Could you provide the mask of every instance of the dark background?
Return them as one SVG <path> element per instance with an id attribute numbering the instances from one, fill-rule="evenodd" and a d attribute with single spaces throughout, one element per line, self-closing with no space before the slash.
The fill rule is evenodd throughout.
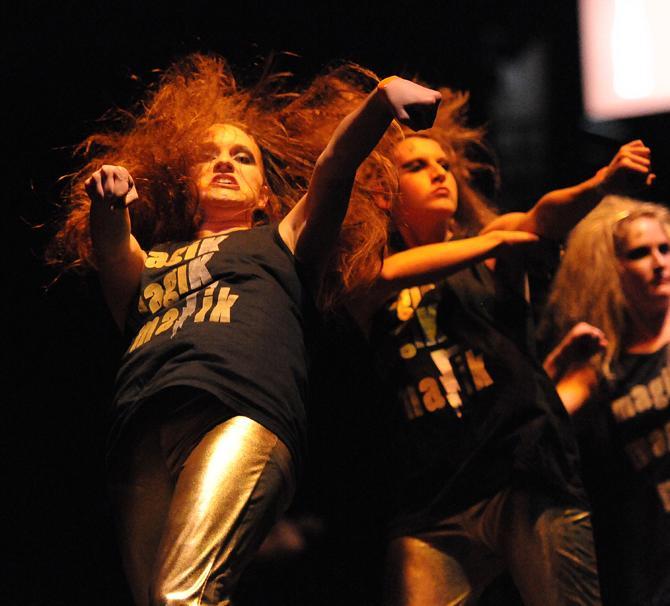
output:
<path id="1" fill-rule="evenodd" d="M 129 107 L 152 79 L 152 71 L 191 51 L 215 51 L 227 57 L 243 80 L 258 74 L 268 53 L 277 52 L 279 65 L 305 80 L 335 60 L 352 59 L 384 76 L 396 73 L 416 75 L 433 84 L 471 90 L 471 121 L 486 124 L 500 165 L 502 184 L 497 201 L 502 209 L 525 210 L 546 190 L 580 181 L 608 162 L 622 142 L 639 137 L 652 147 L 658 181 L 646 198 L 670 201 L 668 167 L 668 114 L 593 126 L 582 118 L 576 8 L 572 2 L 454 0 L 404 3 L 393 11 L 380 2 L 326 2 L 299 8 L 295 3 L 240 1 L 229 3 L 190 2 L 178 9 L 151 3 L 124 4 L 62 0 L 59 4 L 28 2 L 3 7 L 3 79 L 5 162 L 6 270 L 6 348 L 2 456 L 6 466 L 3 517 L 9 550 L 4 563 L 0 603 L 27 605 L 125 605 L 128 598 L 115 547 L 104 492 L 102 458 L 109 394 L 121 345 L 93 281 L 67 276 L 46 290 L 53 277 L 40 258 L 58 212 L 59 177 L 74 169 L 71 147 L 96 128 L 96 119 L 112 106 Z M 256 563 L 241 588 L 247 604 L 376 604 L 381 550 L 374 494 L 378 476 L 366 455 L 365 437 L 374 433 L 374 414 L 366 405 L 365 383 L 346 387 L 361 380 L 360 351 L 346 330 L 331 335 L 327 355 L 337 360 L 338 380 L 327 379 L 316 415 L 314 455 L 290 518 L 296 521 L 315 514 L 318 522 L 305 554 L 270 564 Z"/>

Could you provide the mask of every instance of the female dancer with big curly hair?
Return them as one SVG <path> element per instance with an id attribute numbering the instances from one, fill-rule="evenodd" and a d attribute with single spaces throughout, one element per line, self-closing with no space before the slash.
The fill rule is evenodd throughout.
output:
<path id="1" fill-rule="evenodd" d="M 391 494 L 386 603 L 396 605 L 470 604 L 504 567 L 510 571 L 526 604 L 598 604 L 599 592 L 588 508 L 579 475 L 577 449 L 567 414 L 535 354 L 531 311 L 525 296 L 525 272 L 533 257 L 525 247 L 541 238 L 559 239 L 607 193 L 649 180 L 649 150 L 639 140 L 622 147 L 610 164 L 584 183 L 545 194 L 530 211 L 497 216 L 472 184 L 475 171 L 488 168 L 472 159 L 472 152 L 481 142 L 482 132 L 463 124 L 466 96 L 442 89 L 443 101 L 433 128 L 398 141 L 389 160 L 397 169 L 397 196 L 378 198 L 376 206 L 357 210 L 378 217 L 389 216 L 395 232 L 387 244 L 383 238 L 355 227 L 373 222 L 344 223 L 342 249 L 357 238 L 376 237 L 386 256 L 371 256 L 342 269 L 355 315 L 370 335 L 386 385 L 392 428 L 389 440 L 395 487 Z"/>
<path id="2" fill-rule="evenodd" d="M 665 604 L 670 600 L 670 212 L 660 205 L 611 195 L 579 223 L 570 236 L 562 262 L 551 291 L 543 331 L 561 339 L 544 364 L 556 381 L 558 393 L 575 421 L 581 451 L 585 484 L 593 505 L 594 533 L 605 602 L 618 605 Z"/>
<path id="3" fill-rule="evenodd" d="M 337 92 L 344 73 L 320 77 L 303 96 L 287 95 L 284 90 L 239 89 L 223 59 L 196 54 L 172 66 L 135 115 L 127 114 L 125 129 L 91 136 L 82 146 L 90 161 L 72 178 L 67 220 L 55 239 L 52 260 L 98 271 L 108 308 L 130 342 L 116 379 L 115 420 L 109 445 L 110 491 L 116 515 L 123 562 L 136 604 L 227 604 L 240 573 L 279 514 L 290 502 L 303 449 L 307 382 L 306 333 L 313 296 L 319 291 L 322 269 L 329 256 L 345 214 L 356 170 L 396 117 L 416 127 L 430 125 L 440 94 L 400 78 L 372 92 L 343 120 L 318 158 L 309 154 L 320 136 L 316 121 L 340 110 Z M 275 219 L 299 197 L 301 185 L 307 192 L 278 224 L 252 227 L 259 210 Z M 332 87 L 329 106 L 318 103 L 323 92 Z M 289 136 L 288 129 L 315 139 Z"/>

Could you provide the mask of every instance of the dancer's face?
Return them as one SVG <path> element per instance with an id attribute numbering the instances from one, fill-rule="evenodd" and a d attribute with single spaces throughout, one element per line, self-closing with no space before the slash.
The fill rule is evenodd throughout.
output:
<path id="1" fill-rule="evenodd" d="M 232 213 L 247 213 L 256 208 L 263 207 L 267 201 L 268 193 L 265 183 L 262 158 L 260 150 L 252 137 L 237 127 L 229 124 L 214 124 L 208 130 L 199 152 L 198 160 L 191 170 L 191 175 L 198 191 L 201 208 L 207 218 L 213 218 Z"/>
<path id="2" fill-rule="evenodd" d="M 451 219 L 456 211 L 458 203 L 458 190 L 456 181 L 450 169 L 449 157 L 438 143 L 432 139 L 420 137 L 408 137 L 395 147 L 395 162 L 398 175 L 400 199 L 399 218 L 411 227 L 423 227 L 426 222 L 447 221 Z"/>
<path id="3" fill-rule="evenodd" d="M 620 273 L 623 291 L 628 303 L 642 311 L 659 311 L 670 304 L 670 243 L 667 233 L 659 221 L 652 217 L 643 216 L 631 221 L 625 234 L 619 255 Z"/>

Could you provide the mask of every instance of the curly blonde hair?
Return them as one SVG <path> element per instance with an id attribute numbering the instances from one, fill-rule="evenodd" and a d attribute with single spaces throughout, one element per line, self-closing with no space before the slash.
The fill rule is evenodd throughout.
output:
<path id="1" fill-rule="evenodd" d="M 565 252 L 551 289 L 539 333 L 541 337 L 554 343 L 559 341 L 577 322 L 584 321 L 602 330 L 609 343 L 604 353 L 595 356 L 592 363 L 599 376 L 606 379 L 614 379 L 616 364 L 624 350 L 623 340 L 630 326 L 631 312 L 622 288 L 617 258 L 620 254 L 632 222 L 640 217 L 649 217 L 658 221 L 670 236 L 670 211 L 661 205 L 618 196 L 608 196 L 575 227 L 568 238 Z"/>

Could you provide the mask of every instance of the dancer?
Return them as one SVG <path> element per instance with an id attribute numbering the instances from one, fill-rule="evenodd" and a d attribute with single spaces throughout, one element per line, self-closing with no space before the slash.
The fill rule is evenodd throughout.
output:
<path id="1" fill-rule="evenodd" d="M 545 366 L 557 384 L 558 391 L 577 428 L 586 486 L 593 506 L 594 529 L 604 602 L 619 605 L 658 605 L 670 602 L 670 406 L 670 212 L 661 205 L 610 195 L 577 226 L 571 235 L 549 299 L 542 333 L 563 337 L 547 358 Z"/>
<path id="2" fill-rule="evenodd" d="M 110 439 L 110 493 L 116 516 L 123 562 L 136 604 L 227 604 L 242 570 L 278 516 L 290 503 L 304 443 L 307 373 L 305 325 L 309 323 L 311 304 L 344 216 L 356 170 L 395 117 L 415 128 L 430 126 L 441 94 L 400 78 L 376 89 L 342 121 L 310 172 L 309 141 L 289 138 L 282 116 L 294 126 L 301 122 L 290 112 L 308 107 L 303 97 L 286 106 L 287 94 L 238 89 L 223 59 L 195 54 L 172 66 L 123 131 L 93 135 L 84 143 L 91 160 L 73 179 L 68 219 L 56 237 L 52 259 L 97 270 L 111 314 L 130 340 L 117 377 L 115 400 L 116 416 Z M 307 193 L 278 224 L 254 227 L 259 210 L 274 218 L 307 181 Z M 325 84 L 322 79 L 313 85 L 312 92 Z M 307 100 L 319 99 L 307 90 Z"/>
<path id="3" fill-rule="evenodd" d="M 568 416 L 535 354 L 530 309 L 524 295 L 524 272 L 533 255 L 523 256 L 520 249 L 541 237 L 558 240 L 606 194 L 649 179 L 649 150 L 638 140 L 622 147 L 609 165 L 581 184 L 548 193 L 527 213 L 511 213 L 497 217 L 472 184 L 475 170 L 485 168 L 468 154 L 481 142 L 482 131 L 465 127 L 462 119 L 467 96 L 442 89 L 443 101 L 433 130 L 409 135 L 397 144 L 392 158 L 398 173 L 398 196 L 365 210 L 371 215 L 389 212 L 395 231 L 388 245 L 388 255 L 376 273 L 369 271 L 373 264 L 342 268 L 343 277 L 355 276 L 348 285 L 354 314 L 368 330 L 383 374 L 393 427 L 390 443 L 395 460 L 387 567 L 386 604 L 398 605 L 471 604 L 492 579 L 505 568 L 510 571 L 526 604 L 598 604 L 599 592 L 588 508 L 578 471 L 578 456 Z M 342 258 L 347 259 L 347 239 L 379 237 L 345 225 Z"/>

